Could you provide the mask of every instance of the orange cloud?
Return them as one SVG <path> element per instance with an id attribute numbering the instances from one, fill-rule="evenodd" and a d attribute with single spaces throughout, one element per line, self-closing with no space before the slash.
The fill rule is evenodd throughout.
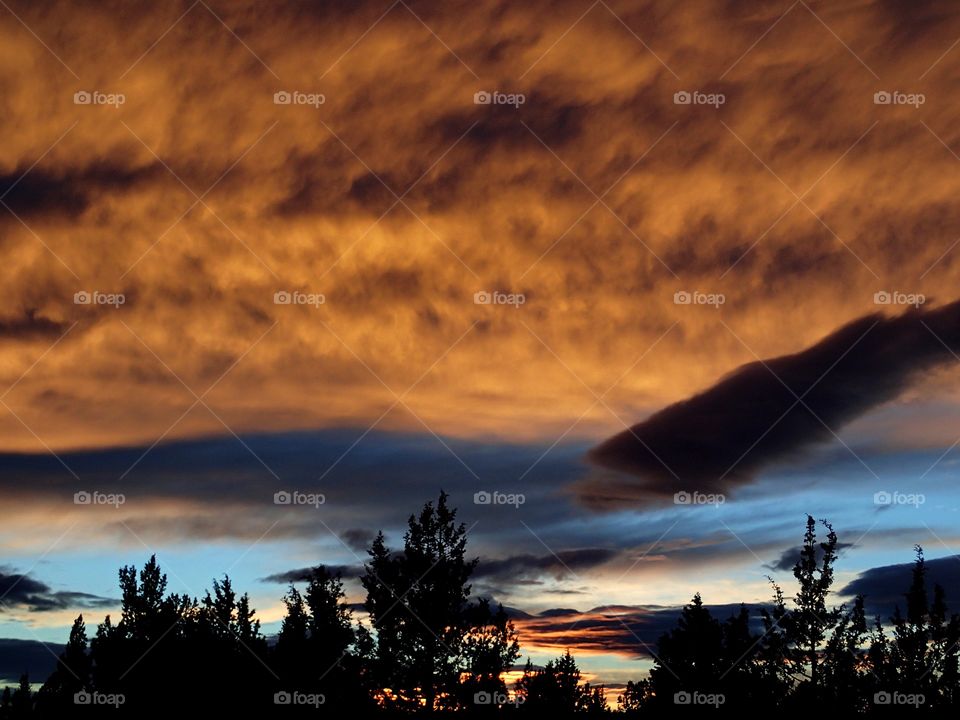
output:
<path id="1" fill-rule="evenodd" d="M 743 362 L 796 351 L 874 307 L 875 291 L 922 293 L 932 303 L 956 297 L 960 146 L 952 94 L 960 50 L 948 52 L 960 29 L 947 3 L 929 2 L 908 12 L 883 1 L 842 8 L 824 2 L 739 4 L 508 2 L 479 3 L 219 3 L 45 8 L 19 1 L 0 11 L 5 109 L 0 121 L 1 252 L 0 369 L 4 450 L 101 446 L 214 433 L 373 424 L 457 436 L 604 437 L 662 406 L 702 389 Z M 724 296 L 720 307 L 674 304 L 677 291 Z M 523 105 L 473 104 L 477 91 L 525 95 Z M 525 296 L 522 305 L 474 304 L 480 290 Z M 124 294 L 124 304 L 74 304 L 74 294 Z M 324 297 L 324 303 L 274 304 L 277 291 Z M 277 91 L 316 96 L 311 104 L 273 104 Z M 114 104 L 74 104 L 77 91 L 114 96 Z M 934 377 L 920 397 L 956 396 Z M 876 92 L 903 93 L 889 103 L 875 105 Z M 691 104 L 675 104 L 677 92 L 691 92 Z M 943 428 L 917 442 L 940 442 Z"/>

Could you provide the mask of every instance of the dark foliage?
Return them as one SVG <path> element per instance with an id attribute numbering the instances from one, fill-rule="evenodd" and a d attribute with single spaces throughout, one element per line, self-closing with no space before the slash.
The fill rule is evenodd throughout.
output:
<path id="1" fill-rule="evenodd" d="M 283 598 L 286 611 L 276 640 L 268 643 L 246 595 L 238 595 L 228 577 L 215 581 L 202 600 L 167 592 L 167 578 L 153 556 L 140 570 L 132 566 L 120 568 L 121 612 L 117 622 L 107 616 L 90 639 L 82 615 L 76 619 L 55 671 L 35 693 L 26 675 L 0 695 L 0 720 L 34 717 L 143 717 L 165 712 L 192 715 L 202 712 L 315 717 L 317 712 L 463 712 L 481 715 L 511 714 L 558 717 L 573 713 L 604 714 L 610 712 L 604 687 L 587 683 L 570 651 L 538 668 L 529 661 L 512 689 L 504 679 L 521 655 L 517 634 L 504 609 L 472 596 L 469 581 L 478 560 L 466 557 L 467 531 L 442 492 L 436 504 L 428 503 L 409 522 L 402 549 L 391 551 L 382 533 L 373 540 L 363 577 L 370 628 L 353 618 L 339 575 L 320 565 L 312 569 L 302 590 L 292 584 Z M 825 536 L 818 541 L 816 521 L 809 517 L 794 573 L 798 589 L 790 600 L 772 579 L 773 600 L 753 619 L 745 606 L 724 621 L 714 617 L 698 593 L 682 611 L 676 627 L 659 638 L 648 678 L 628 683 L 617 699 L 620 713 L 647 716 L 702 714 L 718 710 L 788 712 L 796 708 L 827 708 L 841 714 L 899 715 L 915 710 L 944 716 L 954 710 L 960 687 L 960 616 L 948 614 L 942 587 L 928 588 L 923 551 L 918 546 L 911 584 L 886 628 L 880 616 L 868 623 L 862 596 L 848 606 L 830 603 L 839 538 L 824 520 Z"/>

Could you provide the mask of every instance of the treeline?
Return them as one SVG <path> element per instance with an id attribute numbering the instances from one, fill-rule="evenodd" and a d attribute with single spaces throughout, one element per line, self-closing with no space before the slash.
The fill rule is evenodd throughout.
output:
<path id="1" fill-rule="evenodd" d="M 0 720 L 31 717 L 137 717 L 171 711 L 188 716 L 206 711 L 316 716 L 317 712 L 367 711 L 568 714 L 604 714 L 611 711 L 604 687 L 586 683 L 569 651 L 538 669 L 528 661 L 520 678 L 508 688 L 505 676 L 521 657 L 517 633 L 503 608 L 472 597 L 469 580 L 478 560 L 466 557 L 466 531 L 444 494 L 409 519 L 402 550 L 392 552 L 381 532 L 372 543 L 361 582 L 366 592 L 366 623 L 355 620 L 339 578 L 321 565 L 313 569 L 303 592 L 291 585 L 283 599 L 286 610 L 276 641 L 268 644 L 246 594 L 239 596 L 226 576 L 201 599 L 167 592 L 167 580 L 153 556 L 139 571 L 133 565 L 120 570 L 121 614 L 115 624 L 108 615 L 89 639 L 82 616 L 77 618 L 55 672 L 35 694 L 26 679 L 0 697 Z M 818 542 L 815 520 L 808 518 L 802 549 L 794 573 L 798 588 L 790 601 L 772 579 L 773 600 L 754 618 L 745 607 L 724 622 L 712 616 L 697 594 L 683 610 L 675 628 L 659 638 L 650 677 L 629 684 L 616 700 L 619 712 L 655 717 L 664 713 L 699 714 L 731 709 L 785 711 L 826 707 L 841 713 L 881 714 L 914 711 L 944 714 L 953 708 L 960 685 L 960 617 L 948 614 L 942 588 L 927 592 L 923 554 L 919 547 L 904 612 L 897 608 L 886 629 L 878 616 L 869 624 L 862 596 L 849 606 L 829 604 L 838 537 L 825 521 L 826 537 Z"/>
<path id="2" fill-rule="evenodd" d="M 818 543 L 814 518 L 808 517 L 802 549 L 793 573 L 799 588 L 789 604 L 781 587 L 771 579 L 773 598 L 768 607 L 761 610 L 759 632 L 753 632 L 750 614 L 743 605 L 738 613 L 722 622 L 712 616 L 697 594 L 682 612 L 676 627 L 660 638 L 650 678 L 629 684 L 620 698 L 621 711 L 640 715 L 681 705 L 741 709 L 750 708 L 785 711 L 827 708 L 841 716 L 856 714 L 901 715 L 912 712 L 947 715 L 960 699 L 960 616 L 948 613 L 943 588 L 937 585 L 928 593 L 923 550 L 917 545 L 911 585 L 905 594 L 905 613 L 898 605 L 886 629 L 880 616 L 867 620 L 863 596 L 857 596 L 850 605 L 830 605 L 829 597 L 833 583 L 838 539 L 830 524 L 821 520 L 827 532 L 824 541 Z"/>

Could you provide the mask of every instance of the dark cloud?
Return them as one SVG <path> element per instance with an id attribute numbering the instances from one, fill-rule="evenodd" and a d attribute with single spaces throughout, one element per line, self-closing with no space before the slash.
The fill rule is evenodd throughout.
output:
<path id="1" fill-rule="evenodd" d="M 775 463 L 794 458 L 805 448 L 834 439 L 833 431 L 882 403 L 894 399 L 918 377 L 940 365 L 956 360 L 952 349 L 960 346 L 960 301 L 935 309 L 913 310 L 898 316 L 868 315 L 843 326 L 809 348 L 793 354 L 745 364 L 702 393 L 669 406 L 591 450 L 588 457 L 602 467 L 635 475 L 640 480 L 611 482 L 601 475 L 578 486 L 581 500 L 594 506 L 663 499 L 682 489 L 724 493 L 754 479 L 758 472 Z"/>
<path id="2" fill-rule="evenodd" d="M 99 596 L 87 593 L 71 591 L 55 591 L 45 583 L 25 575 L 0 571 L 0 611 L 25 609 L 31 612 L 42 612 L 73 609 L 95 609 L 113 607 L 119 604 L 119 600 Z"/>
<path id="3" fill-rule="evenodd" d="M 163 170 L 159 163 L 141 168 L 128 168 L 115 163 L 95 162 L 85 167 L 50 170 L 39 168 L 17 168 L 5 175 L 0 175 L 0 192 L 4 202 L 19 216 L 26 219 L 37 217 L 61 217 L 71 219 L 78 217 L 102 194 L 120 194 L 128 192 L 143 183 L 159 178 Z"/>
<path id="4" fill-rule="evenodd" d="M 575 609 L 559 608 L 531 614 L 513 609 L 507 610 L 518 629 L 522 643 L 534 643 L 538 646 L 581 651 L 616 653 L 631 656 L 649 658 L 660 637 L 675 627 L 683 607 L 645 606 L 601 606 L 582 612 Z M 740 604 L 706 606 L 716 619 L 723 621 L 739 612 Z M 755 625 L 754 632 L 759 631 L 759 605 L 746 605 Z"/>
<path id="5" fill-rule="evenodd" d="M 364 559 L 374 528 L 387 530 L 445 488 L 464 520 L 481 519 L 483 531 L 496 532 L 501 526 L 516 530 L 515 510 L 473 505 L 475 492 L 494 489 L 525 493 L 524 517 L 528 523 L 542 524 L 574 509 L 556 490 L 556 483 L 570 483 L 582 470 L 579 459 L 585 449 L 582 444 L 556 446 L 516 487 L 509 482 L 529 469 L 550 445 L 535 443 L 527 445 L 445 439 L 446 446 L 431 435 L 342 429 L 320 431 L 249 435 L 208 438 L 159 444 L 144 455 L 149 446 L 58 453 L 59 458 L 83 480 L 79 482 L 51 454 L 0 453 L 0 492 L 23 503 L 36 502 L 74 508 L 73 495 L 80 490 L 125 494 L 126 502 L 112 520 L 108 515 L 98 527 L 113 527 L 120 536 L 127 533 L 120 520 L 143 537 L 190 538 L 257 538 L 278 516 L 284 519 L 270 533 L 271 539 L 322 537 L 333 540 L 328 529 L 316 520 L 318 511 L 347 546 Z M 324 494 L 325 500 L 319 511 L 274 504 L 274 494 L 281 490 Z M 165 500 L 182 503 L 181 511 L 173 515 L 150 512 Z"/>
<path id="6" fill-rule="evenodd" d="M 68 326 L 64 323 L 55 321 L 39 314 L 36 309 L 32 308 L 12 317 L 0 317 L 0 338 L 15 340 L 41 338 L 56 338 L 63 334 Z"/>
<path id="7" fill-rule="evenodd" d="M 840 595 L 848 597 L 864 594 L 866 607 L 872 612 L 888 617 L 899 604 L 901 610 L 906 610 L 905 594 L 911 585 L 914 563 L 910 562 L 872 568 L 863 572 L 855 579 L 838 591 Z M 933 587 L 938 584 L 944 589 L 947 606 L 955 609 L 960 607 L 960 554 L 925 561 L 927 587 L 932 600 Z"/>
<path id="8" fill-rule="evenodd" d="M 583 548 L 542 555 L 525 554 L 496 559 L 481 559 L 471 578 L 475 580 L 493 580 L 510 585 L 530 584 L 532 578 L 548 576 L 560 581 L 578 570 L 591 569 L 617 556 L 618 550 L 599 548 Z M 261 582 L 278 583 L 300 582 L 308 580 L 311 572 L 311 567 L 302 567 L 274 574 L 261 578 Z M 359 578 L 364 572 L 362 564 L 327 566 L 331 572 L 338 573 L 345 579 Z M 364 551 L 369 543 L 363 546 Z M 366 536 L 366 531 L 360 531 Z"/>
<path id="9" fill-rule="evenodd" d="M 794 547 L 784 551 L 778 560 L 764 566 L 767 568 L 774 571 L 792 571 L 799 560 L 802 548 L 800 547 Z M 837 554 L 856 546 L 852 543 L 837 542 Z M 817 551 L 817 561 L 820 562 L 823 556 L 822 550 L 818 544 Z"/>
<path id="10" fill-rule="evenodd" d="M 340 538 L 354 551 L 360 553 L 366 552 L 369 548 L 376 535 L 375 531 L 359 528 L 350 528 L 340 533 Z"/>
<path id="11" fill-rule="evenodd" d="M 485 559 L 480 562 L 474 575 L 478 578 L 512 579 L 547 576 L 560 580 L 580 570 L 591 569 L 612 559 L 619 554 L 618 550 L 603 548 L 584 548 L 571 550 L 563 550 L 553 554 L 538 555 L 528 554 L 516 555 L 498 559 Z"/>
<path id="12" fill-rule="evenodd" d="M 15 683 L 23 673 L 28 673 L 32 683 L 44 682 L 52 673 L 56 666 L 58 657 L 63 651 L 65 646 L 61 644 L 40 642 L 33 640 L 12 639 L 2 638 L 0 642 L 0 680 Z"/>
<path id="13" fill-rule="evenodd" d="M 261 582 L 268 583 L 291 584 L 289 583 L 307 582 L 310 578 L 313 567 L 303 567 L 269 575 L 260 579 Z M 339 565 L 327 565 L 327 570 L 333 574 L 338 574 L 344 579 L 354 579 L 360 577 L 363 571 L 362 567 L 358 565 L 353 566 Z"/>

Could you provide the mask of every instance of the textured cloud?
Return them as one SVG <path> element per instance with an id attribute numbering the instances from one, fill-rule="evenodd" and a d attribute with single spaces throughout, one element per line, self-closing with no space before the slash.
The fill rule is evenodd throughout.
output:
<path id="1" fill-rule="evenodd" d="M 3 148 L 0 155 L 1 336 L 0 389 L 12 385 L 0 423 L 5 450 L 34 450 L 144 443 L 199 434 L 370 425 L 453 436 L 602 437 L 622 429 L 622 422 L 697 393 L 725 372 L 755 358 L 791 354 L 868 311 L 878 289 L 952 298 L 960 270 L 957 253 L 960 132 L 952 99 L 960 53 L 952 48 L 960 23 L 948 0 L 903 6 L 878 0 L 843 9 L 827 2 L 697 3 L 549 0 L 530 2 L 233 2 L 81 5 L 10 0 L 0 13 Z M 722 309 L 673 303 L 677 290 L 725 294 Z M 923 92 L 923 106 L 874 105 L 876 91 Z M 480 290 L 525 293 L 522 307 L 473 304 Z M 675 92 L 697 90 L 726 96 L 721 107 L 674 104 Z M 76 291 L 126 294 L 122 307 L 73 304 Z M 278 290 L 324 294 L 324 305 L 274 305 Z M 524 105 L 474 105 L 474 92 L 524 93 Z M 323 93 L 323 105 L 274 105 L 277 91 Z M 122 105 L 73 104 L 77 91 L 124 94 Z M 936 427 L 918 443 L 939 443 L 946 431 Z M 943 381 L 926 395 L 945 397 Z"/>
<path id="2" fill-rule="evenodd" d="M 960 346 L 960 301 L 936 309 L 911 311 L 895 317 L 867 316 L 840 328 L 812 346 L 794 354 L 755 361 L 737 369 L 708 390 L 666 408 L 591 450 L 590 457 L 600 465 L 639 476 L 634 488 L 622 481 L 612 486 L 606 498 L 602 479 L 586 483 L 582 493 L 590 503 L 619 502 L 632 492 L 635 498 L 668 496 L 679 490 L 695 488 L 704 492 L 726 492 L 752 479 L 765 467 L 795 456 L 812 445 L 835 440 L 837 430 L 862 414 L 896 397 L 927 373 L 955 360 Z"/>

